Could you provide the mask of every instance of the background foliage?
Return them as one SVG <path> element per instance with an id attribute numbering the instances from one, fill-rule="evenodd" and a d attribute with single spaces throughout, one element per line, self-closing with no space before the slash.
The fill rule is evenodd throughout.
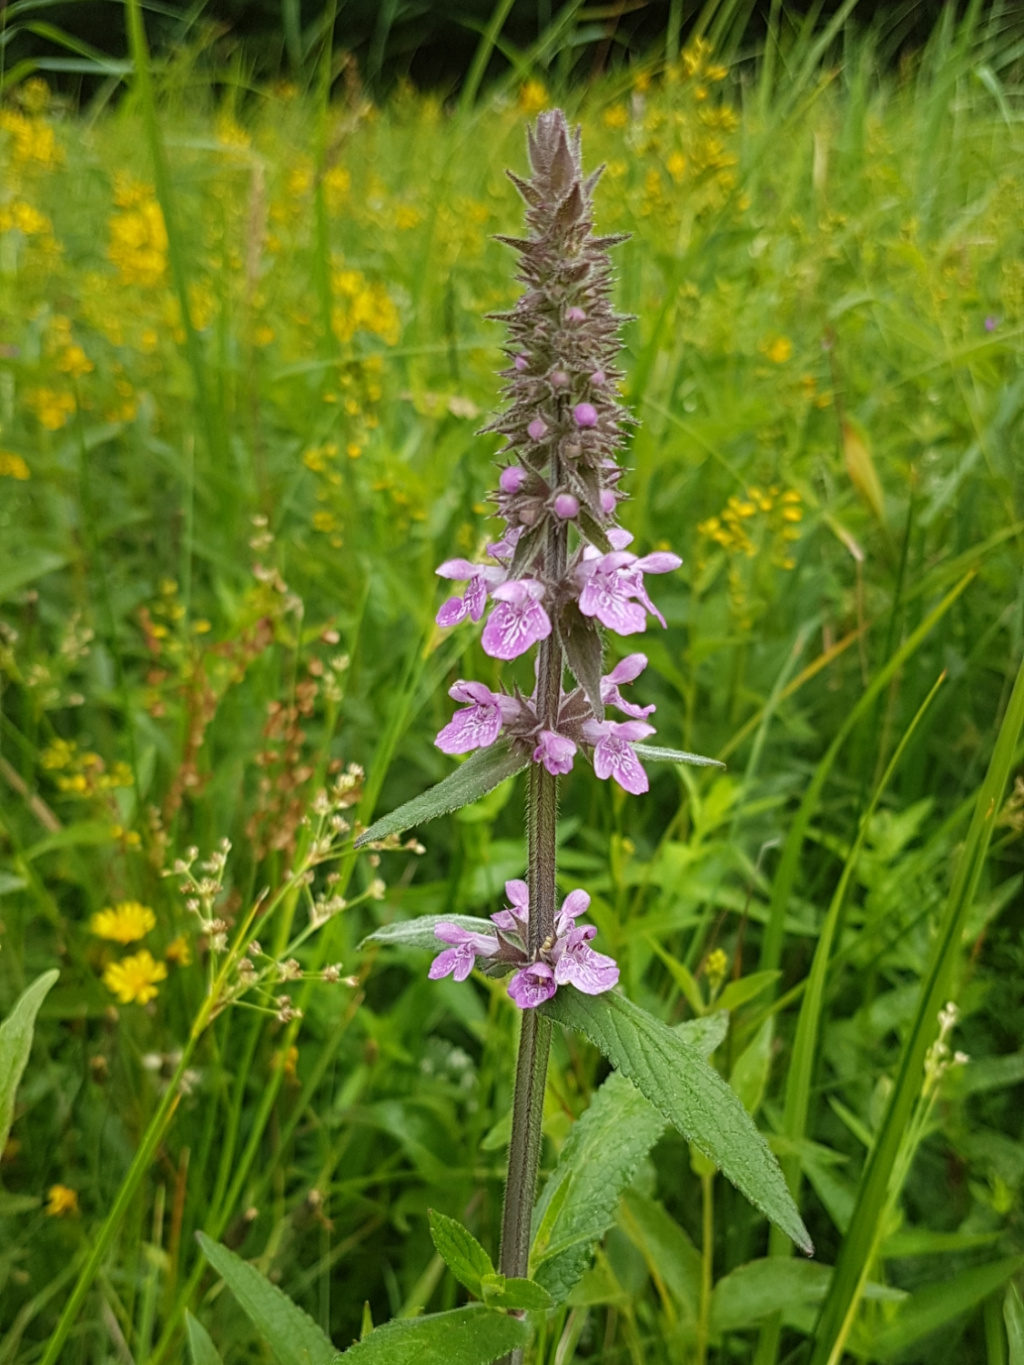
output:
<path id="1" fill-rule="evenodd" d="M 520 799 L 513 786 L 420 833 L 424 846 L 353 861 L 331 818 L 368 820 L 451 771 L 432 744 L 457 676 L 495 683 L 494 666 L 466 636 L 436 629 L 437 562 L 477 551 L 493 446 L 475 434 L 495 402 L 501 332 L 483 316 L 513 299 L 512 261 L 489 234 L 518 231 L 519 207 L 503 168 L 522 168 L 524 121 L 557 99 L 582 123 L 587 164 L 605 163 L 598 228 L 633 233 L 618 251 L 627 399 L 639 416 L 625 518 L 641 547 L 677 549 L 685 568 L 656 587 L 670 629 L 643 637 L 661 741 L 727 759 L 726 774 L 659 769 L 644 803 L 579 776 L 564 788 L 564 877 L 589 889 L 602 945 L 619 959 L 628 995 L 669 1023 L 729 1007 L 730 1030 L 714 1058 L 802 1182 L 801 1208 L 819 1249 L 814 1282 L 766 1241 L 764 1222 L 670 1136 L 644 1157 L 592 1269 L 548 1334 L 581 1360 L 783 1359 L 806 1347 L 898 1069 L 950 883 L 1022 654 L 1024 254 L 1019 25 L 1000 7 L 943 12 L 921 51 L 885 76 L 871 32 L 777 20 L 757 61 L 725 50 L 742 10 L 727 6 L 676 56 L 671 32 L 644 60 L 580 84 L 570 28 L 519 54 L 481 97 L 497 34 L 483 36 L 453 104 L 403 85 L 375 104 L 356 65 L 308 28 L 292 78 L 257 84 L 243 60 L 212 68 L 207 38 L 155 59 L 155 90 L 81 52 L 96 94 L 81 110 L 29 71 L 10 66 L 0 116 L 0 780 L 2 784 L 0 1013 L 37 974 L 57 965 L 0 1170 L 0 1361 L 38 1361 L 86 1253 L 111 1208 L 225 956 L 223 940 L 253 916 L 261 950 L 229 975 L 240 1002 L 207 1022 L 181 1102 L 125 1208 L 66 1360 L 180 1360 L 188 1307 L 234 1361 L 263 1358 L 193 1243 L 196 1229 L 256 1260 L 344 1346 L 364 1322 L 460 1302 L 429 1241 L 427 1208 L 455 1215 L 496 1246 L 515 1019 L 499 983 L 428 983 L 421 954 L 360 945 L 370 929 L 422 913 L 488 913 L 523 864 Z M 1012 1360 L 1001 1307 L 1022 1248 L 1021 870 L 1024 793 L 1018 780 L 993 809 L 993 850 L 955 955 L 956 1031 L 911 1082 L 917 1091 L 862 1310 L 848 1348 L 859 1359 Z M 594 1052 L 564 1038 L 550 1084 L 547 1141 L 552 1163 L 604 1073 Z M 813 1049 L 795 1031 L 808 997 L 818 1013 Z M 812 966 L 826 926 L 833 944 L 817 977 Z"/>

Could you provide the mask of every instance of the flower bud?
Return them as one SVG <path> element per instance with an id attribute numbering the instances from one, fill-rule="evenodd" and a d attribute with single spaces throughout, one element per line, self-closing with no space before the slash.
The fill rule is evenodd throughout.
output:
<path id="1" fill-rule="evenodd" d="M 525 479 L 525 472 L 521 466 L 512 465 L 503 469 L 499 478 L 499 486 L 502 492 L 512 495 L 518 492 Z"/>

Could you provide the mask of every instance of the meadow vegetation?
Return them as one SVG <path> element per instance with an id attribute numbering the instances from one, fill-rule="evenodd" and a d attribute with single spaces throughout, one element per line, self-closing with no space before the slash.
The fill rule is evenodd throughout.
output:
<path id="1" fill-rule="evenodd" d="M 1024 1132 L 1022 659 L 1024 655 L 1024 150 L 1020 29 L 943 15 L 927 48 L 884 74 L 868 35 L 839 29 L 822 45 L 810 29 L 754 57 L 703 40 L 566 89 L 538 67 L 458 105 L 404 87 L 380 105 L 325 58 L 305 85 L 211 81 L 188 59 L 162 61 L 113 100 L 74 110 L 35 75 L 6 88 L 0 110 L 0 1017 L 43 971 L 61 973 L 41 1006 L 0 1167 L 0 1364 L 182 1361 L 190 1311 L 229 1362 L 271 1360 L 195 1245 L 200 1231 L 258 1265 L 345 1349 L 367 1324 L 463 1301 L 430 1241 L 428 1209 L 459 1218 L 496 1251 L 517 1015 L 499 981 L 428 981 L 428 955 L 364 940 L 379 927 L 428 913 L 489 915 L 523 867 L 521 788 L 515 783 L 387 848 L 353 853 L 351 832 L 452 771 L 434 744 L 456 677 L 496 684 L 496 664 L 469 635 L 437 628 L 440 561 L 481 552 L 496 438 L 477 434 L 497 404 L 502 330 L 485 317 L 515 300 L 512 255 L 491 234 L 520 231 L 520 205 L 504 168 L 522 171 L 525 121 L 558 102 L 582 128 L 601 232 L 632 234 L 617 250 L 616 306 L 626 314 L 623 399 L 638 416 L 623 521 L 646 549 L 675 549 L 685 564 L 657 584 L 668 628 L 642 637 L 661 742 L 726 760 L 726 772 L 660 766 L 644 803 L 580 776 L 561 791 L 564 886 L 586 885 L 593 920 L 631 998 L 668 1023 L 730 1011 L 715 1059 L 779 1154 L 818 1253 L 805 1262 L 676 1135 L 642 1159 L 586 1274 L 542 1332 L 538 1361 L 837 1361 L 1024 1362 Z M 608 1070 L 579 1036 L 556 1033 L 542 1168 L 549 1171 Z"/>

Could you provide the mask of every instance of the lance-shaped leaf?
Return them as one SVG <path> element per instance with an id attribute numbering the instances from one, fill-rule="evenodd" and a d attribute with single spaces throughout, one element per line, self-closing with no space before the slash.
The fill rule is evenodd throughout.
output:
<path id="1" fill-rule="evenodd" d="M 20 996 L 7 1019 L 0 1026 L 0 1153 L 6 1144 L 14 1113 L 15 1094 L 30 1055 L 36 1015 L 45 997 L 59 977 L 58 970 L 50 970 L 35 980 Z"/>
<path id="2" fill-rule="evenodd" d="M 457 914 L 433 914 L 382 926 L 361 941 L 360 948 L 371 941 L 393 946 L 421 949 L 438 953 L 445 946 L 436 937 L 434 931 L 438 923 L 450 923 L 472 932 L 493 935 L 497 932 L 493 922 L 487 919 Z"/>
<path id="3" fill-rule="evenodd" d="M 525 1347 L 530 1338 L 530 1328 L 524 1320 L 474 1304 L 454 1310 L 411 1319 L 397 1319 L 379 1326 L 339 1357 L 339 1364 L 349 1360 L 355 1365 L 487 1365 L 516 1349 Z"/>
<path id="4" fill-rule="evenodd" d="M 612 1224 L 620 1197 L 631 1182 L 640 1163 L 667 1128 L 665 1117 L 623 1075 L 612 1073 L 596 1092 L 586 1112 L 573 1126 L 554 1171 L 547 1180 L 534 1213 L 534 1236 L 531 1253 L 532 1276 L 560 1302 L 564 1302 L 586 1269 L 595 1246 Z M 686 1023 L 673 1032 L 705 1056 L 721 1042 L 729 1024 L 725 1013 Z"/>
<path id="5" fill-rule="evenodd" d="M 250 1264 L 204 1234 L 198 1232 L 197 1239 L 205 1256 L 223 1279 L 272 1352 L 279 1365 L 334 1365 L 341 1355 L 312 1318 Z"/>
<path id="6" fill-rule="evenodd" d="M 488 1253 L 472 1233 L 456 1220 L 431 1209 L 428 1213 L 431 1238 L 436 1249 L 455 1277 L 476 1298 L 482 1298 L 482 1282 L 485 1277 L 496 1275 L 495 1268 Z"/>
<path id="7" fill-rule="evenodd" d="M 357 848 L 452 812 L 472 803 L 527 766 L 530 760 L 528 751 L 500 740 L 487 748 L 476 751 L 450 775 L 421 795 L 376 821 L 354 841 Z"/>
<path id="8" fill-rule="evenodd" d="M 699 1151 L 715 1164 L 740 1192 L 808 1254 L 813 1254 L 813 1245 L 790 1194 L 778 1162 L 735 1093 L 701 1055 L 670 1028 L 615 992 L 592 997 L 563 989 L 541 1008 L 553 1020 L 583 1033 Z"/>
<path id="9" fill-rule="evenodd" d="M 680 751 L 659 746 L 650 746 L 638 743 L 631 746 L 639 758 L 652 761 L 669 761 L 697 766 L 714 767 L 722 769 L 726 767 L 725 763 L 709 757 L 699 755 L 685 751 Z"/>

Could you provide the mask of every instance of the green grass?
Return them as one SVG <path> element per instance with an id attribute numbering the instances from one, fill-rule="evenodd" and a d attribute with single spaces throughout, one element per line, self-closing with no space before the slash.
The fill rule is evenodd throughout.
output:
<path id="1" fill-rule="evenodd" d="M 455 677 L 497 678 L 470 630 L 437 631 L 438 562 L 482 545 L 494 439 L 475 435 L 496 405 L 502 332 L 483 316 L 515 298 L 512 258 L 489 234 L 520 231 L 519 203 L 503 172 L 524 167 L 524 121 L 541 102 L 546 51 L 521 58 L 497 96 L 471 88 L 454 110 L 407 90 L 375 108 L 351 82 L 329 102 L 327 64 L 306 91 L 212 83 L 196 63 L 149 64 L 135 30 L 136 81 L 119 100 L 75 113 L 31 83 L 8 90 L 0 117 L 0 1015 L 42 971 L 61 969 L 41 1012 L 0 1174 L 0 1362 L 184 1360 L 188 1310 L 231 1362 L 269 1359 L 204 1263 L 197 1230 L 255 1260 L 344 1347 L 364 1324 L 462 1302 L 429 1242 L 428 1207 L 463 1220 L 496 1255 L 516 1019 L 499 982 L 429 983 L 423 956 L 359 944 L 374 926 L 427 913 L 488 913 L 524 863 L 520 790 L 513 785 L 418 833 L 426 849 L 351 857 L 343 835 L 308 887 L 315 796 L 351 764 L 362 765 L 344 813 L 367 823 L 452 770 L 433 745 Z M 854 1360 L 1015 1361 L 1020 1341 L 1022 958 L 1021 660 L 1024 655 L 1024 266 L 1020 43 L 1010 10 L 973 6 L 961 21 L 944 14 L 924 51 L 883 76 L 877 56 L 893 34 L 792 27 L 779 7 L 762 57 L 731 44 L 728 7 L 707 19 L 721 46 L 547 94 L 581 122 L 587 165 L 604 162 L 598 229 L 633 233 L 617 251 L 626 397 L 638 416 L 624 519 L 641 547 L 672 546 L 685 567 L 655 584 L 670 629 L 643 637 L 661 743 L 727 758 L 727 773 L 655 769 L 649 798 L 633 801 L 578 772 L 563 788 L 563 877 L 590 890 L 602 946 L 618 958 L 627 995 L 669 1023 L 729 1005 L 730 1033 L 715 1055 L 782 1157 L 821 1264 L 792 1259 L 740 1197 L 667 1136 L 643 1165 L 574 1303 L 549 1322 L 538 1359 L 620 1362 Z M 604 1072 L 592 1051 L 557 1034 L 545 1125 L 548 1170 Z M 206 860 L 224 837 L 233 844 L 215 903 L 230 945 L 215 953 L 170 868 L 194 845 Z M 253 931 L 269 963 L 295 955 L 306 977 L 257 989 L 213 1018 L 211 982 L 235 982 Z M 167 970 L 149 1004 L 118 1002 L 103 973 L 145 947 Z M 92 933 L 92 915 L 129 900 L 152 908 L 156 925 L 131 946 Z M 971 1059 L 936 1074 L 939 1006 L 960 1007 L 948 1045 Z M 301 944 L 313 894 L 349 902 Z M 76 1192 L 78 1212 L 47 1213 L 53 1185 Z M 472 71 L 476 83 L 500 34 L 500 6 Z M 175 1108 L 167 1083 L 177 1067 L 191 1083 Z"/>

